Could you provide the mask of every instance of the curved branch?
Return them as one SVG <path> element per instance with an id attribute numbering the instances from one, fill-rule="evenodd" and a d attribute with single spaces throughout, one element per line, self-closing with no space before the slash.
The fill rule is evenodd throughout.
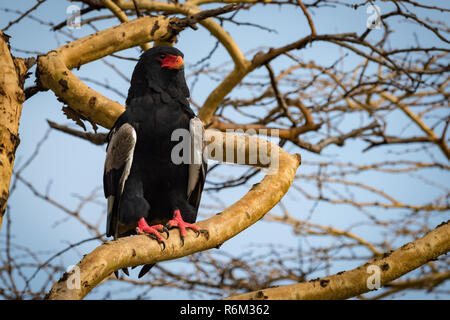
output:
<path id="1" fill-rule="evenodd" d="M 115 3 L 110 0 L 102 0 L 103 5 L 109 9 L 122 23 L 126 22 L 130 22 L 127 16 Z M 147 50 L 151 48 L 151 47 L 148 43 L 144 43 L 140 45 L 142 50 L 146 51 Z M 133 4 L 136 5 L 136 3 Z"/>
<path id="2" fill-rule="evenodd" d="M 249 72 L 253 70 L 251 62 L 247 60 L 239 47 L 228 33 L 217 23 L 212 19 L 205 19 L 198 22 L 209 31 L 225 48 L 233 60 L 235 66 L 232 72 L 223 80 L 221 84 L 210 93 L 199 112 L 199 118 L 206 124 L 208 124 L 219 105 L 224 98 Z M 182 5 L 177 3 L 167 3 L 155 1 L 142 0 L 139 3 L 140 8 L 151 11 L 162 11 L 168 13 L 179 13 L 188 16 L 202 12 L 194 3 L 189 1 Z M 123 10 L 133 10 L 134 6 L 132 2 L 126 2 L 121 0 L 116 3 Z"/>
<path id="3" fill-rule="evenodd" d="M 170 232 L 170 236 L 166 241 L 166 249 L 162 251 L 159 243 L 144 235 L 132 236 L 111 241 L 101 245 L 81 260 L 77 265 L 80 271 L 80 288 L 69 288 L 68 284 L 71 280 L 71 274 L 64 274 L 62 278 L 54 284 L 47 298 L 52 299 L 83 299 L 92 289 L 113 272 L 122 268 L 154 263 L 179 258 L 201 251 L 217 247 L 244 230 L 259 220 L 272 208 L 278 203 L 288 190 L 295 176 L 296 170 L 300 163 L 300 156 L 287 153 L 278 146 L 263 139 L 249 136 L 225 134 L 217 131 L 207 130 L 207 138 L 210 142 L 209 147 L 216 150 L 212 158 L 216 160 L 222 160 L 218 151 L 223 147 L 223 154 L 245 151 L 245 158 L 247 164 L 253 147 L 267 145 L 268 156 L 272 156 L 275 152 L 278 165 L 274 173 L 268 173 L 260 183 L 254 185 L 245 196 L 222 212 L 197 224 L 202 229 L 208 230 L 208 234 L 204 234 L 198 238 L 193 236 L 185 238 L 185 244 L 181 248 L 179 234 L 176 230 Z M 262 162 L 256 166 L 265 166 Z M 267 165 L 277 165 L 272 162 Z"/>
<path id="4" fill-rule="evenodd" d="M 199 111 L 198 116 L 202 120 L 204 124 L 208 124 L 212 121 L 213 116 L 220 104 L 223 100 L 241 81 L 250 71 L 248 66 L 252 63 L 246 61 L 245 67 L 235 67 L 231 73 L 211 92 L 203 104 Z"/>
<path id="5" fill-rule="evenodd" d="M 434 229 L 421 238 L 406 244 L 400 248 L 390 253 L 385 253 L 383 257 L 369 262 L 353 270 L 339 273 L 334 275 L 301 283 L 256 291 L 230 297 L 227 299 L 243 300 L 256 299 L 260 300 L 265 299 L 292 299 L 296 300 L 319 299 L 347 299 L 371 291 L 367 286 L 368 279 L 373 273 L 368 266 L 376 266 L 380 272 L 380 286 L 385 285 L 407 273 L 412 271 L 428 262 L 437 258 L 441 255 L 450 251 L 450 221 L 446 221 Z"/>
<path id="6" fill-rule="evenodd" d="M 172 36 L 170 29 L 170 18 L 161 17 L 143 17 L 99 32 L 77 40 L 67 44 L 38 58 L 38 68 L 37 72 L 39 85 L 47 89 L 51 89 L 60 99 L 85 117 L 107 128 L 112 127 L 116 118 L 124 111 L 124 107 L 118 103 L 107 98 L 91 89 L 73 74 L 70 69 L 104 57 L 115 52 L 157 39 L 168 38 Z"/>
<path id="7" fill-rule="evenodd" d="M 188 18 L 169 18 L 165 16 L 139 18 L 85 37 L 67 44 L 38 58 L 37 78 L 40 86 L 45 89 L 51 89 L 61 100 L 86 118 L 106 128 L 112 127 L 116 118 L 123 112 L 124 108 L 120 104 L 105 97 L 87 86 L 69 70 L 73 68 L 78 68 L 82 65 L 122 50 L 152 41 L 172 42 L 177 33 L 201 19 L 205 19 L 211 16 L 234 10 L 235 6 L 227 6 L 217 9 L 191 12 Z M 143 1 L 140 6 L 145 8 Z M 204 20 L 198 22 L 204 23 Z"/>
<path id="8" fill-rule="evenodd" d="M 217 23 L 212 19 L 208 18 L 198 22 L 209 31 L 225 48 L 234 61 L 235 65 L 240 66 L 246 62 L 244 55 L 231 36 Z M 168 13 L 177 13 L 182 14 L 188 17 L 191 15 L 203 12 L 199 8 L 188 1 L 184 4 L 160 2 L 156 1 L 142 0 L 139 3 L 139 7 L 144 10 L 153 11 L 162 11 Z M 131 1 L 126 1 L 121 0 L 116 3 L 123 10 L 135 10 L 134 5 Z"/>

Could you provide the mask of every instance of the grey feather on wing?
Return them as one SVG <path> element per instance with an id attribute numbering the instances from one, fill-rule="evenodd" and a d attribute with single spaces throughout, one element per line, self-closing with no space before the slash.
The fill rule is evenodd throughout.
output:
<path id="1" fill-rule="evenodd" d="M 104 181 L 105 195 L 108 199 L 107 224 L 107 233 L 108 235 L 116 233 L 117 225 L 117 206 L 116 202 L 119 202 L 127 179 L 129 175 L 133 159 L 134 150 L 137 138 L 135 129 L 129 124 L 125 123 L 117 129 L 111 131 L 109 143 L 106 152 L 107 152 L 105 161 L 104 174 Z"/>
<path id="2" fill-rule="evenodd" d="M 187 196 L 190 197 L 198 182 L 200 177 L 203 164 L 204 144 L 204 129 L 201 120 L 196 117 L 191 119 L 189 128 L 190 134 L 190 148 L 191 154 L 189 168 L 189 176 L 188 181 Z"/>
<path id="3" fill-rule="evenodd" d="M 136 141 L 136 133 L 133 127 L 129 124 L 125 123 L 118 129 L 114 131 L 111 137 L 108 145 L 106 158 L 105 165 L 105 171 L 107 172 L 112 169 L 120 169 L 123 165 L 132 160 L 134 149 Z"/>
<path id="4" fill-rule="evenodd" d="M 198 210 L 204 185 L 206 177 L 207 163 L 206 155 L 204 151 L 206 146 L 204 128 L 200 119 L 198 118 L 193 118 L 190 122 L 190 158 L 188 182 L 187 191 L 187 195 L 190 203 Z"/>

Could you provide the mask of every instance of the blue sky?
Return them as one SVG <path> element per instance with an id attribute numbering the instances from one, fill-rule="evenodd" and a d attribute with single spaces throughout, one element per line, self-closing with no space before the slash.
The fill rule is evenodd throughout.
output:
<path id="1" fill-rule="evenodd" d="M 105 147 L 99 147 L 55 131 L 51 131 L 36 160 L 22 173 L 39 191 L 49 190 L 49 195 L 73 210 L 78 203 L 77 195 L 86 196 L 94 190 L 101 196 L 101 188 Z M 8 202 L 12 219 L 11 229 L 15 243 L 40 251 L 55 252 L 66 247 L 68 242 L 76 242 L 91 236 L 82 225 L 62 214 L 60 210 L 33 196 L 30 190 L 19 182 Z M 277 47 L 299 39 L 309 33 L 308 25 L 300 11 L 287 8 L 257 6 L 250 11 L 237 15 L 240 21 L 264 21 L 266 27 L 276 29 L 277 33 L 262 32 L 251 27 L 241 27 L 225 24 L 226 28 L 244 52 L 260 47 Z M 19 168 L 32 153 L 36 145 L 48 130 L 47 119 L 63 124 L 72 124 L 61 112 L 62 103 L 58 102 L 52 92 L 41 92 L 24 103 L 20 127 L 21 142 L 17 151 L 15 167 Z M 66 37 L 48 32 L 50 27 L 30 19 L 26 19 L 8 30 L 13 48 L 44 52 L 51 50 L 71 40 Z M 325 8 L 315 11 L 313 15 L 318 33 L 349 32 L 361 33 L 366 27 L 367 14 L 364 6 L 357 10 L 338 8 Z M 221 249 L 237 254 L 242 251 L 243 243 L 268 243 L 267 232 L 278 234 L 269 241 L 276 245 L 300 245 L 303 240 L 293 234 L 291 228 L 261 221 L 225 244 Z M 318 156 L 288 145 L 286 150 L 301 153 L 304 160 L 310 161 L 327 158 L 337 158 L 342 162 L 369 163 L 395 156 L 382 149 L 361 153 L 364 144 L 350 140 L 344 148 L 330 147 L 323 156 Z M 431 186 L 411 182 L 409 177 L 401 177 L 385 181 L 386 176 L 372 173 L 365 176 L 367 184 L 382 187 L 404 201 L 412 199 L 420 203 L 434 195 L 435 191 Z M 189 66 L 204 57 L 214 46 L 213 38 L 203 28 L 195 31 L 189 29 L 181 33 L 177 47 L 185 53 L 186 71 L 189 74 Z M 334 206 L 320 203 L 311 221 L 345 229 L 359 214 L 349 206 Z M 129 84 L 99 60 L 81 67 L 75 74 L 80 77 L 87 77 L 106 82 L 126 94 Z M 313 60 L 326 65 L 335 61 L 340 54 L 339 49 L 328 44 L 319 43 L 298 53 L 305 61 Z M 49 0 L 32 14 L 40 19 L 57 23 L 67 19 L 66 9 L 69 3 L 64 1 Z M 309 215 L 296 192 L 290 189 L 285 205 L 302 219 Z M 401 46 L 413 41 L 414 37 L 409 24 L 395 24 L 396 34 L 394 46 Z M 77 263 L 81 256 L 94 248 L 98 244 L 91 242 L 65 254 L 62 259 L 66 266 Z M 215 84 L 201 76 L 193 92 L 193 100 L 202 103 Z M 88 221 L 97 221 L 105 209 L 104 203 L 86 205 L 82 212 Z M 189 298 L 188 294 L 172 290 L 154 289 L 150 296 L 161 299 Z M 230 204 L 239 199 L 248 189 L 248 185 L 225 192 L 219 196 L 223 202 Z M 34 1 L 24 0 L 18 2 L 2 2 L 0 6 L 23 11 L 34 5 Z M 135 63 L 109 58 L 127 77 L 130 77 Z M 450 177 L 438 170 L 428 170 L 429 179 L 447 186 Z M 230 60 L 224 49 L 219 47 L 212 59 L 214 66 Z M 88 85 L 124 105 L 123 98 L 94 84 Z M 89 27 L 84 26 L 78 30 L 66 30 L 76 38 L 95 32 Z M 436 44 L 428 31 L 422 31 L 417 34 L 425 44 L 430 46 Z M 0 28 L 18 15 L 0 11 Z M 370 227 L 363 227 L 357 232 L 368 238 L 378 236 Z M 331 273 L 358 266 L 351 264 L 335 264 Z M 101 29 L 118 24 L 117 19 L 111 19 L 96 25 Z M 411 298 L 433 298 L 428 295 L 412 292 L 402 297 Z M 287 61 L 281 58 L 273 62 L 274 70 L 280 70 Z M 134 47 L 120 54 L 138 57 L 140 51 Z M 225 172 L 237 174 L 243 169 L 228 165 Z M 103 294 L 102 288 L 98 288 L 88 297 L 101 298 Z M 437 223 L 449 217 L 448 212 L 433 218 Z M 385 3 L 375 1 L 383 13 L 389 9 Z M 393 122 L 400 121 L 402 114 L 392 114 Z M 443 163 L 447 163 L 438 151 L 433 154 Z M 265 70 L 256 70 L 252 76 L 265 74 Z M 30 56 L 22 52 L 13 51 L 19 57 Z M 326 243 L 327 239 L 315 239 L 317 244 Z M 176 267 L 177 263 L 167 261 L 166 266 Z M 240 91 L 233 91 L 230 96 L 247 93 Z M 250 181 L 250 185 L 261 179 L 260 175 Z M 33 75 L 25 84 L 30 85 L 34 82 Z M 374 31 L 369 37 L 380 36 Z M 212 198 L 203 201 L 215 203 Z M 417 160 L 425 156 L 418 154 Z M 100 220 L 103 230 L 105 222 Z M 125 293 L 118 297 L 126 298 Z M 345 66 L 351 68 L 351 63 Z"/>

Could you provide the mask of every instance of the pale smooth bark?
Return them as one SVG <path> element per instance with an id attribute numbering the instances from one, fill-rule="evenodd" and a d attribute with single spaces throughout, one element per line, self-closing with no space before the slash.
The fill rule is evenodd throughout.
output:
<path id="1" fill-rule="evenodd" d="M 20 141 L 18 134 L 22 105 L 25 100 L 25 96 L 23 90 L 23 83 L 28 69 L 23 59 L 14 58 L 11 54 L 9 48 L 8 37 L 0 29 L 0 127 L 0 229 L 2 224 L 4 214 L 6 209 L 6 205 L 9 194 L 9 190 L 16 150 Z"/>
<path id="2" fill-rule="evenodd" d="M 368 262 L 358 268 L 322 278 L 316 279 L 301 283 L 260 290 L 243 294 L 232 296 L 226 299 L 239 300 L 277 300 L 281 299 L 286 300 L 343 299 L 347 299 L 373 290 L 371 286 L 375 284 L 375 272 L 380 272 L 379 284 L 381 287 L 400 277 L 405 274 L 410 272 L 430 261 L 434 260 L 441 255 L 450 251 L 450 223 L 447 221 L 417 240 L 407 243 L 400 248 L 384 255 L 380 258 Z"/>

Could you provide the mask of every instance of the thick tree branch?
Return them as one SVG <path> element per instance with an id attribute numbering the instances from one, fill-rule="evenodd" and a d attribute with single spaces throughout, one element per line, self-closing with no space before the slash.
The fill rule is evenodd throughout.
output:
<path id="1" fill-rule="evenodd" d="M 222 155 L 244 151 L 245 157 L 247 163 L 254 146 L 267 146 L 268 155 L 272 156 L 275 152 L 278 165 L 275 172 L 269 172 L 260 183 L 254 185 L 245 196 L 222 212 L 208 219 L 197 224 L 201 229 L 205 229 L 209 232 L 197 238 L 192 234 L 185 239 L 185 244 L 181 248 L 179 234 L 176 230 L 170 232 L 170 236 L 166 241 L 166 249 L 162 250 L 159 243 L 144 235 L 132 236 L 108 242 L 98 247 L 92 252 L 84 257 L 76 266 L 80 268 L 81 282 L 81 289 L 69 289 L 68 284 L 71 279 L 70 274 L 64 274 L 62 278 L 54 284 L 47 298 L 52 299 L 81 299 L 89 293 L 92 289 L 113 272 L 122 268 L 158 262 L 183 257 L 201 251 L 217 247 L 258 221 L 273 207 L 277 204 L 288 190 L 295 176 L 296 170 L 300 162 L 300 156 L 288 154 L 275 144 L 259 138 L 246 136 L 226 134 L 217 131 L 207 130 L 207 141 L 210 141 L 209 148 L 216 148 L 214 153 L 211 157 L 216 160 L 223 160 Z M 265 166 L 258 159 L 258 163 L 252 165 Z M 277 165 L 274 161 L 269 165 Z M 223 148 L 223 152 L 217 152 Z"/>
<path id="2" fill-rule="evenodd" d="M 414 279 L 409 279 L 402 281 L 398 281 L 390 283 L 385 286 L 388 290 L 374 297 L 369 298 L 372 300 L 376 300 L 381 299 L 404 290 L 409 290 L 411 289 L 432 291 L 435 288 L 444 282 L 450 280 L 450 270 L 442 272 L 432 273 L 428 275 Z"/>
<path id="3" fill-rule="evenodd" d="M 96 33 L 67 44 L 38 58 L 38 65 L 37 76 L 39 86 L 53 91 L 61 100 L 86 118 L 106 128 L 110 128 L 119 114 L 125 109 L 120 104 L 105 97 L 87 86 L 69 70 L 73 68 L 78 68 L 84 64 L 97 60 L 116 52 L 144 43 L 156 40 L 170 42 L 180 31 L 205 17 L 234 10 L 236 6 L 227 6 L 219 9 L 207 10 L 195 13 L 187 18 L 169 18 L 165 16 L 151 17 L 143 17 Z"/>
<path id="4" fill-rule="evenodd" d="M 129 20 L 127 16 L 113 1 L 109 0 L 102 0 L 103 5 L 109 9 L 122 23 L 129 22 Z M 144 43 L 140 45 L 141 49 L 145 51 L 151 48 L 151 47 L 148 43 Z M 136 4 L 134 1 L 134 5 L 136 6 Z"/>
<path id="5" fill-rule="evenodd" d="M 233 39 L 221 26 L 212 19 L 207 17 L 199 22 L 205 28 L 223 45 L 230 55 L 236 65 L 240 66 L 245 62 L 245 58 L 242 52 Z M 188 17 L 202 12 L 195 4 L 190 1 L 185 2 L 184 4 L 161 2 L 157 1 L 141 0 L 139 2 L 139 6 L 142 10 L 146 10 L 156 12 L 175 13 L 182 14 Z M 134 4 L 130 1 L 117 0 L 116 3 L 122 10 L 134 10 Z M 232 7 L 236 4 L 231 3 Z M 205 10 L 204 13 L 211 10 Z M 226 6 L 222 8 L 229 7 Z"/>
<path id="6" fill-rule="evenodd" d="M 70 71 L 71 69 L 104 57 L 115 52 L 170 35 L 168 31 L 169 19 L 165 17 L 143 17 L 74 41 L 50 52 L 45 56 L 39 56 L 38 61 L 37 77 L 40 86 L 52 90 L 61 100 L 86 118 L 107 128 L 111 127 L 117 117 L 124 111 L 124 107 L 118 103 L 107 98 L 87 86 Z"/>
<path id="7" fill-rule="evenodd" d="M 339 273 L 334 275 L 301 283 L 256 291 L 230 297 L 229 299 L 241 300 L 258 299 L 256 300 L 271 299 L 292 299 L 296 300 L 321 299 L 347 299 L 371 291 L 368 287 L 367 282 L 369 276 L 373 275 L 373 271 L 368 270 L 369 265 L 378 267 L 381 272 L 380 279 L 380 286 L 385 285 L 407 273 L 408 273 L 450 251 L 450 221 L 447 221 L 425 235 L 421 238 L 406 244 L 400 248 L 390 253 L 387 253 L 382 257 L 369 262 L 353 270 Z"/>

